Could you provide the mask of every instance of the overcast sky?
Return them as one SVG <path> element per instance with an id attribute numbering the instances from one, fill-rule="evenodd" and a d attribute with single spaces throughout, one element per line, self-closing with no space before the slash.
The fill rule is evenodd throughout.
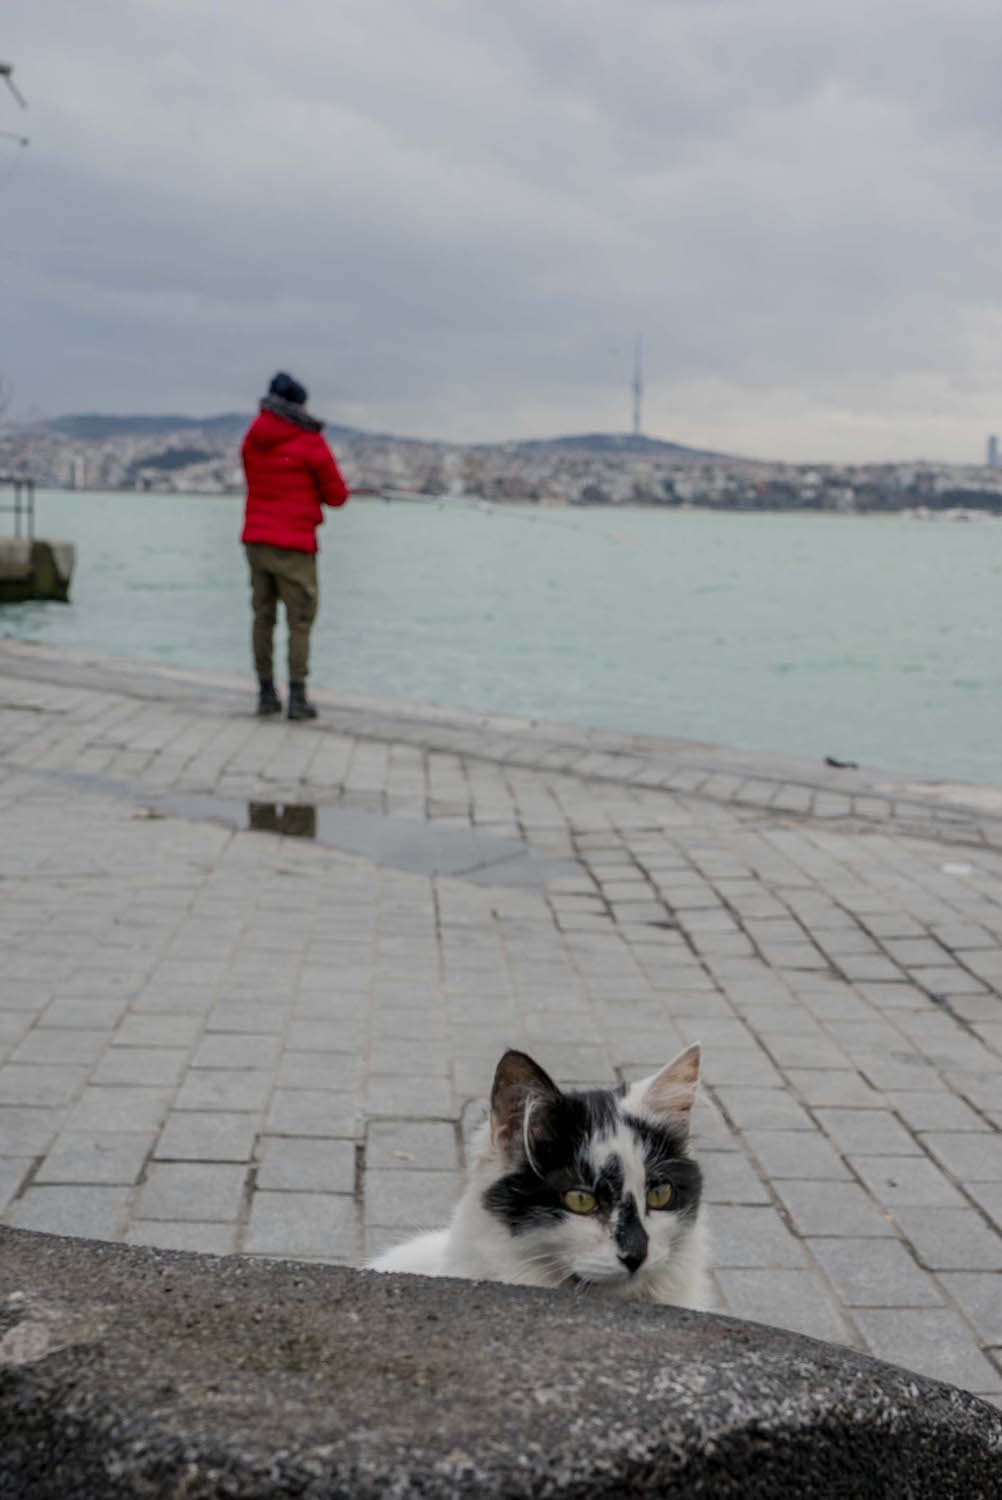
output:
<path id="1" fill-rule="evenodd" d="M 0 139 L 0 371 L 16 388 L 15 412 L 248 410 L 275 368 L 287 367 L 310 387 L 313 409 L 338 421 L 432 438 L 489 439 L 629 428 L 634 332 L 644 332 L 647 432 L 731 452 L 798 459 L 940 458 L 979 461 L 987 432 L 1002 428 L 1002 8 L 995 0 L 278 0 L 5 0 L 0 17 L 0 57 L 14 62 L 28 111 L 0 90 L 0 128 L 30 132 L 27 151 Z"/>

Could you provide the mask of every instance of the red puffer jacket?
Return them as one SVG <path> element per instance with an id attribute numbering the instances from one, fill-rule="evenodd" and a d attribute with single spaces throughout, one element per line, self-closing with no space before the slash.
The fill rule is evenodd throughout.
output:
<path id="1" fill-rule="evenodd" d="M 321 425 L 304 413 L 299 420 L 288 420 L 264 408 L 252 424 L 244 438 L 241 453 L 247 484 L 245 519 L 241 540 L 312 553 L 317 552 L 316 527 L 324 523 L 322 504 L 339 507 L 348 499 L 348 488 L 321 431 Z"/>

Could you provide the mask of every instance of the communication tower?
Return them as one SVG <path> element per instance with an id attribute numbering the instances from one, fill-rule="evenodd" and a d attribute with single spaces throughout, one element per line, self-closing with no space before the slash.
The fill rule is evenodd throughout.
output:
<path id="1" fill-rule="evenodd" d="M 987 444 L 987 455 L 986 462 L 988 468 L 995 469 L 999 467 L 999 440 L 998 436 L 993 434 L 988 437 Z"/>
<path id="2" fill-rule="evenodd" d="M 642 337 L 637 335 L 635 346 L 634 372 L 632 385 L 633 405 L 633 434 L 636 438 L 642 435 L 642 408 L 643 386 L 642 349 Z"/>

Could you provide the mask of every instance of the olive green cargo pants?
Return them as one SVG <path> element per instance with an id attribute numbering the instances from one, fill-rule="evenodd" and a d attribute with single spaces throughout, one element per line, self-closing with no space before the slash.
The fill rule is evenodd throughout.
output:
<path id="1" fill-rule="evenodd" d="M 318 606 L 316 554 L 255 543 L 246 543 L 245 547 L 250 568 L 253 615 L 252 643 L 256 670 L 260 680 L 273 680 L 273 637 L 279 598 L 285 607 L 288 627 L 288 664 L 290 681 L 303 682 L 308 676 L 310 631 Z"/>

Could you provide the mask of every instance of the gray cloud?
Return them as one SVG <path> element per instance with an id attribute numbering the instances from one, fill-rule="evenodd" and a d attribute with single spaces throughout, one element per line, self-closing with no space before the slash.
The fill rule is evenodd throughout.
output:
<path id="1" fill-rule="evenodd" d="M 213 409 L 249 405 L 276 364 L 296 368 L 332 417 L 431 436 L 498 437 L 627 424 L 632 331 L 643 328 L 648 362 L 647 429 L 683 441 L 786 457 L 978 456 L 985 431 L 1002 424 L 998 239 L 1002 207 L 996 160 L 1002 124 L 997 75 L 1002 16 L 994 0 L 856 0 L 820 7 L 793 0 L 535 0 L 345 0 L 342 4 L 172 0 L 8 0 L 0 42 L 29 97 L 32 146 L 16 161 L 0 155 L 0 367 L 16 385 L 19 409 Z"/>

